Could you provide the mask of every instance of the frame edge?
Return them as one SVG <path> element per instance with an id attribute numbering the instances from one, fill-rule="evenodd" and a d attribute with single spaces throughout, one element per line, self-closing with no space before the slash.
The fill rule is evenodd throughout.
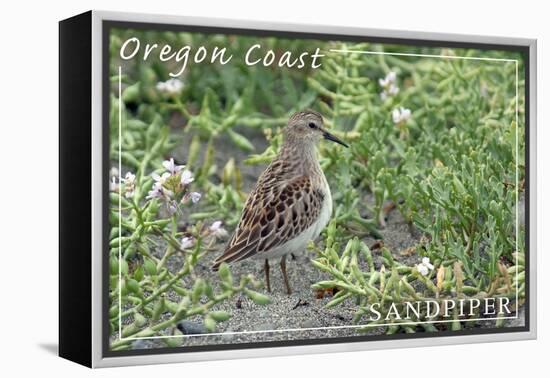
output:
<path id="1" fill-rule="evenodd" d="M 90 141 L 91 78 L 90 58 L 92 54 L 90 25 L 92 12 L 87 12 L 59 22 L 59 356 L 80 364 L 91 367 L 90 351 L 92 346 L 92 332 L 91 328 L 92 312 L 90 297 L 92 288 L 90 260 L 92 252 L 90 228 L 91 222 L 89 202 L 90 195 L 88 169 L 92 165 L 88 154 L 91 148 Z"/>

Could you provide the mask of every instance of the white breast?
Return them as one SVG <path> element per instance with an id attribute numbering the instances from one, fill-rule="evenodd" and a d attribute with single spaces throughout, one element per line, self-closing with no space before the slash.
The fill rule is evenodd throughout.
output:
<path id="1" fill-rule="evenodd" d="M 314 235 L 315 235 L 313 239 L 317 238 L 321 232 L 326 226 L 329 222 L 332 214 L 332 200 L 330 188 L 327 181 L 323 173 L 322 179 L 323 177 L 324 189 L 324 200 L 320 214 L 316 223 L 314 224 L 316 227 Z"/>

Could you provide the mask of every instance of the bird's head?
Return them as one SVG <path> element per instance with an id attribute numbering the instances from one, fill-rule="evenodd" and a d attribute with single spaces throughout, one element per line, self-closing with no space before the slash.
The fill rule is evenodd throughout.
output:
<path id="1" fill-rule="evenodd" d="M 316 144 L 322 139 L 329 140 L 340 144 L 346 147 L 350 147 L 346 143 L 327 131 L 324 127 L 323 119 L 320 113 L 312 110 L 305 110 L 293 114 L 290 118 L 288 123 L 284 130 L 284 136 L 286 141 Z"/>

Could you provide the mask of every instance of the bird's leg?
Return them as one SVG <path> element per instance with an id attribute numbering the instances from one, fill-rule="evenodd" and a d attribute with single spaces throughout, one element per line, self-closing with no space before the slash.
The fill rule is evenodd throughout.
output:
<path id="1" fill-rule="evenodd" d="M 270 282 L 269 271 L 270 270 L 269 263 L 268 259 L 265 259 L 264 270 L 265 275 L 266 287 L 268 292 L 271 292 Z"/>
<path id="2" fill-rule="evenodd" d="M 290 295 L 291 295 L 292 291 L 290 287 L 288 278 L 286 270 L 286 255 L 283 255 L 281 259 L 280 266 L 283 276 L 285 286 L 287 290 L 287 294 Z"/>

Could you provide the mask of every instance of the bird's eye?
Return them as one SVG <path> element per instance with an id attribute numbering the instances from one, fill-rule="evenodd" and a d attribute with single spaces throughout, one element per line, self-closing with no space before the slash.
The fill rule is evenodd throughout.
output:
<path id="1" fill-rule="evenodd" d="M 315 129 L 317 127 L 315 123 L 311 122 L 307 125 L 312 129 Z"/>

